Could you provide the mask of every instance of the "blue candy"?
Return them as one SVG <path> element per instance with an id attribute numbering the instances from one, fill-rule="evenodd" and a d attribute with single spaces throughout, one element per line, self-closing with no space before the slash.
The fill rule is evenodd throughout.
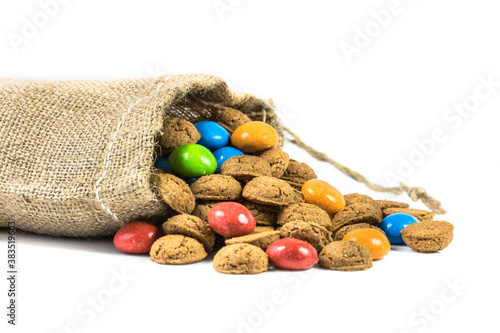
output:
<path id="1" fill-rule="evenodd" d="M 191 184 L 195 182 L 198 178 L 194 177 L 190 178 L 183 178 L 184 180 L 187 184 Z"/>
<path id="2" fill-rule="evenodd" d="M 223 147 L 227 145 L 229 141 L 230 136 L 227 130 L 220 125 L 214 122 L 210 121 L 202 121 L 195 124 L 196 128 L 201 135 L 201 137 L 197 144 L 201 145 L 213 151 Z"/>
<path id="3" fill-rule="evenodd" d="M 170 166 L 168 158 L 170 157 L 168 155 L 164 155 L 159 157 L 156 163 L 156 168 L 163 169 L 167 171 L 171 171 L 172 170 Z"/>
<path id="4" fill-rule="evenodd" d="M 385 232 L 387 237 L 391 244 L 404 244 L 401 234 L 401 230 L 402 230 L 409 225 L 420 221 L 413 216 L 408 214 L 400 213 L 396 213 L 388 216 L 381 221 L 377 226 Z"/>
<path id="5" fill-rule="evenodd" d="M 217 162 L 217 168 L 215 172 L 217 174 L 220 170 L 221 165 L 228 159 L 231 157 L 236 156 L 244 155 L 244 153 L 237 149 L 232 147 L 223 147 L 213 152 L 213 154 Z"/>

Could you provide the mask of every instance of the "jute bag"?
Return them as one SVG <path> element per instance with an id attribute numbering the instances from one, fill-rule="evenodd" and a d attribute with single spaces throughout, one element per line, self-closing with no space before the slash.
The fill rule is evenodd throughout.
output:
<path id="1" fill-rule="evenodd" d="M 135 220 L 153 221 L 167 212 L 167 207 L 159 198 L 150 180 L 155 158 L 156 139 L 161 132 L 164 118 L 171 116 L 180 117 L 194 122 L 210 118 L 212 112 L 223 106 L 233 107 L 245 113 L 255 120 L 264 120 L 283 133 L 274 112 L 272 104 L 248 94 L 232 93 L 224 81 L 217 77 L 208 75 L 175 75 L 149 79 L 135 79 L 100 81 L 64 81 L 48 82 L 4 79 L 0 81 L 0 227 L 6 227 L 9 221 L 14 221 L 18 229 L 55 236 L 94 237 L 114 234 L 122 225 Z"/>
<path id="2" fill-rule="evenodd" d="M 436 213 L 444 213 L 439 201 L 429 196 L 422 187 L 410 187 L 402 183 L 397 187 L 386 187 L 371 183 L 365 177 L 304 143 L 297 134 L 280 125 L 271 101 L 264 101 L 251 95 L 231 92 L 225 82 L 218 77 L 207 75 L 174 75 L 148 79 L 135 79 L 100 81 L 62 81 L 48 82 L 24 80 L 0 79 L 0 229 L 15 221 L 17 229 L 56 236 L 95 237 L 111 235 L 126 223 L 138 220 L 154 222 L 163 219 L 168 210 L 150 180 L 156 156 L 157 140 L 162 130 L 163 120 L 167 117 L 180 117 L 194 122 L 209 119 L 214 111 L 225 106 L 240 110 L 254 120 L 265 121 L 276 128 L 284 144 L 284 130 L 292 137 L 287 140 L 304 149 L 316 159 L 330 163 L 346 175 L 376 191 L 398 194 L 406 192 L 414 201 L 420 200 Z"/>

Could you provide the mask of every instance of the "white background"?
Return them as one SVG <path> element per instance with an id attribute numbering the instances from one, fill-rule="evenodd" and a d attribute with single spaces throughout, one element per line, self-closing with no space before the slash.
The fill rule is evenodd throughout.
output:
<path id="1" fill-rule="evenodd" d="M 400 0 L 396 13 L 381 28 L 371 13 L 392 8 L 389 0 L 353 1 L 120 1 L 74 0 L 58 6 L 44 23 L 41 1 L 2 1 L 0 7 L 0 77 L 63 79 L 147 77 L 161 73 L 211 73 L 223 77 L 233 90 L 249 92 L 264 98 L 273 98 L 287 126 L 299 133 L 306 142 L 378 183 L 388 185 L 387 172 L 398 174 L 402 161 L 413 159 L 413 169 L 402 175 L 406 184 L 424 186 L 450 213 L 439 218 L 455 224 L 455 239 L 448 249 L 436 254 L 420 254 L 398 246 L 368 271 L 348 273 L 313 269 L 299 274 L 275 271 L 255 276 L 232 276 L 215 273 L 210 261 L 188 266 L 161 266 L 150 261 L 148 257 L 123 255 L 115 250 L 110 240 L 94 241 L 52 238 L 29 234 L 18 234 L 18 325 L 14 328 L 6 324 L 7 285 L 4 277 L 0 278 L 1 331 L 16 332 L 149 332 L 154 329 L 169 332 L 440 332 L 493 331 L 498 328 L 499 296 L 497 265 L 499 218 L 497 214 L 500 158 L 498 154 L 500 90 L 499 84 L 464 117 L 446 110 L 467 102 L 474 103 L 476 90 L 486 94 L 479 77 L 500 83 L 499 2 L 483 0 L 469 1 Z M 297 159 L 313 165 L 319 177 L 335 185 L 342 193 L 359 192 L 379 198 L 394 198 L 382 193 L 373 193 L 326 164 L 318 162 L 289 143 L 284 149 Z M 437 128 L 446 136 L 425 156 L 416 143 L 430 139 Z M 6 272 L 6 231 L 0 231 L 0 264 Z M 23 26 L 35 19 L 39 30 L 23 37 Z M 358 49 L 350 58 L 344 55 L 340 46 L 349 44 Z M 94 311 L 87 302 L 96 297 L 103 303 Z M 10 40 L 14 35 L 27 39 L 15 48 Z M 369 27 L 371 36 L 362 41 L 358 31 Z M 131 279 L 121 283 L 114 276 L 124 273 Z M 214 4 L 230 6 L 221 15 Z M 411 202 L 409 198 L 402 196 L 396 199 Z M 420 202 L 412 207 L 425 208 Z"/>

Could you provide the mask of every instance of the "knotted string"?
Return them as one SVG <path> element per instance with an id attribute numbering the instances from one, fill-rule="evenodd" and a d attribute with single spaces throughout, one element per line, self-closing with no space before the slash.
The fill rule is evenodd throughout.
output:
<path id="1" fill-rule="evenodd" d="M 429 209 L 438 214 L 443 214 L 447 211 L 441 207 L 441 202 L 427 194 L 426 190 L 421 187 L 410 187 L 403 183 L 400 183 L 399 187 L 387 187 L 372 183 L 365 177 L 359 173 L 343 165 L 330 157 L 326 154 L 318 151 L 302 141 L 299 136 L 288 128 L 284 127 L 282 128 L 294 138 L 286 140 L 293 143 L 307 152 L 317 160 L 326 162 L 332 165 L 346 175 L 357 181 L 362 183 L 372 190 L 379 192 L 386 192 L 398 195 L 404 192 L 406 192 L 413 201 L 421 200 Z"/>

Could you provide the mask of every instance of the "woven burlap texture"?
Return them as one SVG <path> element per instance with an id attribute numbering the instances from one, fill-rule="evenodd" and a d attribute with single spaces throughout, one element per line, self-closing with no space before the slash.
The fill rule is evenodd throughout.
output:
<path id="1" fill-rule="evenodd" d="M 161 134 L 164 117 L 180 117 L 194 122 L 209 119 L 213 111 L 224 106 L 233 107 L 247 114 L 254 120 L 264 120 L 277 128 L 282 133 L 271 101 L 265 101 L 248 94 L 232 93 L 222 79 L 212 75 L 190 74 L 163 76 L 153 79 L 54 81 L 38 81 L 7 79 L 0 80 L 0 227 L 6 227 L 9 222 L 15 222 L 18 229 L 52 236 L 95 237 L 111 235 L 125 224 L 137 220 L 155 221 L 167 213 L 167 207 L 159 198 L 156 190 L 150 181 L 157 149 L 157 137 Z"/>

